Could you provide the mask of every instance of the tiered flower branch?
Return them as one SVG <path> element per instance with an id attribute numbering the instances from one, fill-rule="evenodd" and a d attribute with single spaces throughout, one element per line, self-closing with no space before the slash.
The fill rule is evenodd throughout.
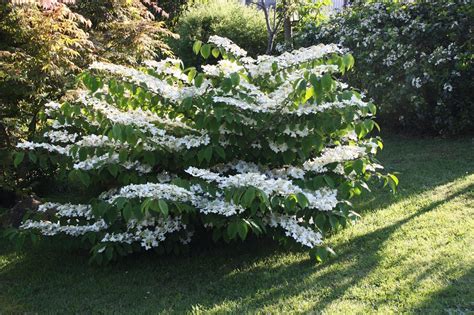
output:
<path id="1" fill-rule="evenodd" d="M 178 251 L 191 242 L 194 233 L 208 231 L 216 241 L 222 239 L 227 242 L 265 234 L 309 248 L 312 256 L 321 261 L 329 253 L 322 241 L 326 235 L 357 218 L 349 200 L 368 188 L 369 179 L 376 176 L 394 189 L 398 182 L 395 176 L 381 174 L 374 155 L 383 144 L 378 137 L 368 137 L 374 127 L 375 106 L 338 79 L 354 66 L 353 58 L 334 45 L 320 45 L 285 53 L 279 56 L 260 56 L 256 60 L 246 56 L 246 52 L 227 39 L 213 36 L 206 45 L 198 41 L 192 49 L 205 58 L 217 58 L 218 63 L 202 66 L 202 73 L 193 68 L 184 70 L 180 61 L 172 59 L 148 62 L 139 70 L 112 64 L 96 63 L 80 77 L 86 89 L 78 91 L 74 101 L 61 104 L 50 103 L 46 112 L 48 119 L 43 141 L 20 143 L 16 163 L 21 163 L 26 150 L 30 159 L 56 166 L 59 174 L 67 174 L 69 180 L 102 189 L 95 198 L 84 204 L 44 203 L 40 209 L 22 224 L 21 229 L 42 235 L 79 237 L 91 247 L 93 261 L 102 263 L 138 250 Z"/>

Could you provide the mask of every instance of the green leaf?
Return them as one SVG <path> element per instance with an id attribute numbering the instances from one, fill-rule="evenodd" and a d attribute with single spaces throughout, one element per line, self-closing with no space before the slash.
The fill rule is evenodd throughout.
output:
<path id="1" fill-rule="evenodd" d="M 321 263 L 326 261 L 329 257 L 330 256 L 336 256 L 335 252 L 329 247 L 317 247 L 317 248 L 312 250 L 312 252 L 310 252 L 310 254 L 317 262 Z"/>
<path id="2" fill-rule="evenodd" d="M 286 164 L 290 164 L 295 160 L 296 156 L 295 152 L 288 150 L 283 153 L 283 159 Z"/>
<path id="3" fill-rule="evenodd" d="M 357 160 L 353 162 L 353 167 L 357 174 L 362 175 L 364 174 L 366 170 L 366 166 L 363 160 Z"/>
<path id="4" fill-rule="evenodd" d="M 122 130 L 120 125 L 116 124 L 112 127 L 112 134 L 115 139 L 121 140 L 122 138 Z"/>
<path id="5" fill-rule="evenodd" d="M 126 222 L 130 221 L 131 217 L 132 219 L 133 212 L 132 205 L 131 207 L 130 203 L 127 203 L 125 207 L 123 208 L 122 213 L 123 217 Z"/>
<path id="6" fill-rule="evenodd" d="M 121 149 L 119 152 L 119 159 L 120 163 L 122 163 L 126 162 L 128 157 L 128 153 L 126 149 Z"/>
<path id="7" fill-rule="evenodd" d="M 197 73 L 197 70 L 194 68 L 192 68 L 188 73 L 187 77 L 188 81 L 188 82 L 192 82 L 192 81 L 195 77 Z"/>
<path id="8" fill-rule="evenodd" d="M 142 202 L 142 206 L 141 207 L 142 213 L 144 213 L 149 210 L 159 213 L 161 212 L 159 207 L 158 200 L 149 198 L 147 198 Z"/>
<path id="9" fill-rule="evenodd" d="M 231 81 L 234 86 L 238 85 L 240 82 L 240 75 L 237 73 L 235 72 L 230 74 Z"/>
<path id="10" fill-rule="evenodd" d="M 204 159 L 205 159 L 209 162 L 211 161 L 212 157 L 213 151 L 211 146 L 209 146 L 205 148 L 204 153 Z"/>
<path id="11" fill-rule="evenodd" d="M 193 52 L 197 55 L 199 54 L 202 44 L 202 42 L 198 40 L 193 44 Z"/>
<path id="12" fill-rule="evenodd" d="M 87 174 L 87 173 L 79 170 L 77 174 L 82 184 L 87 187 L 90 185 L 91 180 L 89 174 Z"/>
<path id="13" fill-rule="evenodd" d="M 128 199 L 124 197 L 118 197 L 115 201 L 115 206 L 119 209 L 121 210 L 128 202 Z"/>
<path id="14" fill-rule="evenodd" d="M 245 207 L 249 207 L 252 203 L 256 196 L 256 192 L 255 188 L 251 187 L 249 187 L 245 192 L 242 197 L 241 200 L 242 205 Z"/>
<path id="15" fill-rule="evenodd" d="M 165 217 L 168 216 L 169 212 L 169 209 L 167 204 L 165 200 L 160 199 L 158 202 L 159 207 L 161 211 Z"/>
<path id="16" fill-rule="evenodd" d="M 303 100 L 303 102 L 307 102 L 309 99 L 315 95 L 315 91 L 313 86 L 309 86 L 311 87 L 307 87 L 305 92 L 305 96 Z"/>
<path id="17" fill-rule="evenodd" d="M 89 80 L 86 82 L 89 84 L 85 85 L 88 87 L 90 91 L 94 93 L 95 92 L 99 89 L 100 85 L 100 82 L 98 78 L 94 76 L 90 76 Z"/>
<path id="18" fill-rule="evenodd" d="M 360 124 L 356 124 L 355 129 L 355 131 L 359 139 L 361 139 L 367 135 L 367 131 L 364 124 L 362 123 L 358 123 Z"/>
<path id="19" fill-rule="evenodd" d="M 205 150 L 201 150 L 197 152 L 199 153 L 197 155 L 198 159 L 198 162 L 201 163 L 204 161 L 205 157 Z"/>
<path id="20" fill-rule="evenodd" d="M 218 58 L 220 53 L 219 50 L 220 49 L 214 48 L 212 50 L 212 54 L 214 58 Z"/>
<path id="21" fill-rule="evenodd" d="M 196 75 L 194 79 L 194 84 L 196 87 L 200 87 L 202 84 L 204 80 L 204 76 L 201 72 L 200 74 Z"/>
<path id="22" fill-rule="evenodd" d="M 241 221 L 239 225 L 238 223 L 238 233 L 241 239 L 244 241 L 248 233 L 248 226 L 245 221 Z"/>
<path id="23" fill-rule="evenodd" d="M 28 154 L 30 161 L 33 161 L 31 162 L 36 163 L 37 159 L 37 157 L 33 151 L 30 151 Z"/>
<path id="24" fill-rule="evenodd" d="M 353 67 L 355 62 L 354 57 L 350 54 L 346 54 L 345 56 L 344 54 L 343 60 L 347 70 L 349 70 Z"/>
<path id="25" fill-rule="evenodd" d="M 372 114 L 375 115 L 377 111 L 377 109 L 375 105 L 376 104 L 370 103 L 369 102 L 368 107 L 369 109 Z"/>
<path id="26" fill-rule="evenodd" d="M 336 187 L 336 185 L 334 181 L 331 176 L 327 175 L 324 175 L 323 177 L 325 182 L 326 182 L 329 187 L 334 188 Z"/>
<path id="27" fill-rule="evenodd" d="M 230 239 L 234 239 L 236 236 L 239 230 L 239 225 L 240 225 L 238 221 L 233 221 L 228 225 L 227 229 L 227 233 Z"/>
<path id="28" fill-rule="evenodd" d="M 387 176 L 390 177 L 395 184 L 396 185 L 398 186 L 399 185 L 399 181 L 397 177 L 394 175 L 389 173 Z"/>
<path id="29" fill-rule="evenodd" d="M 105 252 L 105 256 L 109 262 L 110 261 L 113 259 L 113 252 L 114 254 L 113 247 L 111 246 L 107 246 Z"/>
<path id="30" fill-rule="evenodd" d="M 315 257 L 318 262 L 322 262 L 326 261 L 326 260 L 329 255 L 328 251 L 324 248 L 323 247 L 319 247 L 316 249 L 316 253 Z"/>
<path id="31" fill-rule="evenodd" d="M 224 92 L 227 93 L 232 89 L 232 80 L 229 78 L 225 78 L 222 82 L 221 87 Z"/>
<path id="32" fill-rule="evenodd" d="M 222 147 L 218 146 L 219 147 L 215 147 L 214 149 L 219 156 L 224 160 L 225 160 L 226 154 L 225 156 L 225 151 Z"/>
<path id="33" fill-rule="evenodd" d="M 25 152 L 21 151 L 22 152 L 18 152 L 15 154 L 14 161 L 14 167 L 18 167 L 19 164 L 23 161 L 25 154 Z"/>
<path id="34" fill-rule="evenodd" d="M 364 121 L 364 126 L 366 130 L 367 133 L 371 132 L 373 129 L 375 125 L 375 122 L 372 120 L 369 119 Z"/>
<path id="35" fill-rule="evenodd" d="M 118 173 L 118 166 L 115 164 L 109 164 L 107 167 L 108 170 L 110 174 L 114 177 L 116 177 Z"/>
<path id="36" fill-rule="evenodd" d="M 325 215 L 321 213 L 314 218 L 314 221 L 317 227 L 322 230 L 326 221 L 326 215 Z"/>
<path id="37" fill-rule="evenodd" d="M 211 46 L 209 44 L 205 44 L 201 47 L 200 51 L 203 58 L 206 59 L 210 56 L 211 50 Z"/>
<path id="38" fill-rule="evenodd" d="M 306 208 L 309 204 L 309 201 L 306 196 L 302 193 L 297 193 L 296 195 L 298 203 L 302 208 Z"/>
<path id="39" fill-rule="evenodd" d="M 321 82 L 323 89 L 328 91 L 332 89 L 333 80 L 331 76 L 331 75 L 326 73 L 326 75 L 325 73 L 321 79 Z"/>
<path id="40" fill-rule="evenodd" d="M 338 220 L 336 216 L 331 215 L 330 217 L 329 215 L 329 221 L 332 228 L 336 230 L 339 225 L 339 224 Z"/>

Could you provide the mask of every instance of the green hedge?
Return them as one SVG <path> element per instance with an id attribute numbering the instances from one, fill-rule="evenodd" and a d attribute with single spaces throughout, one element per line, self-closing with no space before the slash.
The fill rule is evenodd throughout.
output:
<path id="1" fill-rule="evenodd" d="M 199 57 L 193 54 L 192 45 L 197 40 L 207 41 L 210 35 L 217 35 L 229 38 L 241 47 L 248 51 L 249 55 L 254 57 L 260 54 L 264 54 L 266 50 L 267 37 L 265 20 L 262 12 L 251 6 L 244 6 L 232 0 L 214 0 L 204 4 L 196 4 L 187 10 L 179 20 L 175 30 L 180 36 L 180 40 L 174 40 L 171 44 L 177 56 L 181 58 L 186 66 L 199 65 L 200 61 Z"/>

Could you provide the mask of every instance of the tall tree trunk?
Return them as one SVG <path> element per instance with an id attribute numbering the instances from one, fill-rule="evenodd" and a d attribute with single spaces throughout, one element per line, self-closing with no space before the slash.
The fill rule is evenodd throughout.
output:
<path id="1" fill-rule="evenodd" d="M 285 43 L 287 47 L 291 47 L 293 46 L 292 37 L 292 27 L 290 18 L 287 15 L 284 20 L 284 31 Z"/>
<path id="2" fill-rule="evenodd" d="M 266 54 L 269 55 L 272 53 L 273 47 L 273 41 L 274 41 L 272 32 L 268 32 L 267 41 L 267 45 Z"/>
<path id="3" fill-rule="evenodd" d="M 284 28 L 284 35 L 285 43 L 287 47 L 291 47 L 293 46 L 292 37 L 292 30 L 291 19 L 287 6 L 288 5 L 286 0 L 282 2 L 283 6 L 284 22 L 283 20 Z"/>

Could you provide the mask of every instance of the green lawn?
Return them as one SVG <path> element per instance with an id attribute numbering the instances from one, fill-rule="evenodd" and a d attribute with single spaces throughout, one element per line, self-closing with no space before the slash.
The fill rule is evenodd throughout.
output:
<path id="1" fill-rule="evenodd" d="M 203 312 L 218 313 L 227 312 L 240 313 L 260 311 L 264 313 L 294 312 L 361 313 L 371 312 L 386 313 L 412 312 L 431 313 L 474 313 L 474 143 L 472 139 L 446 140 L 391 138 L 385 142 L 386 148 L 379 157 L 389 171 L 400 171 L 400 190 L 397 196 L 381 190 L 358 204 L 363 218 L 359 223 L 328 239 L 328 243 L 336 250 L 339 256 L 322 265 L 313 265 L 305 252 L 285 250 L 269 241 L 207 249 L 184 257 L 162 257 L 146 254 L 127 258 L 117 264 L 101 268 L 88 265 L 85 253 L 63 253 L 49 246 L 19 254 L 7 248 L 0 249 L 0 313 L 19 312 L 57 313 L 164 313 Z"/>

